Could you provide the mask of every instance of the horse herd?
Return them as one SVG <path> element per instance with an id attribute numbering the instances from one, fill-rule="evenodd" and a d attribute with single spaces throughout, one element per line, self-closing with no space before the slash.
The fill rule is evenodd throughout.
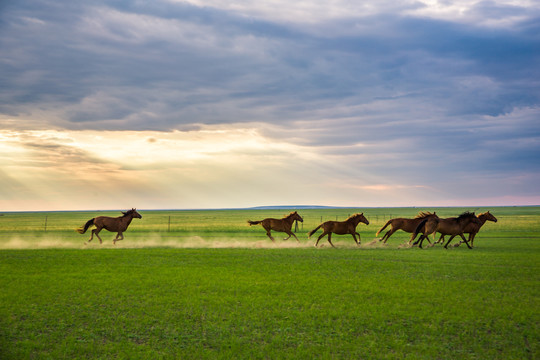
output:
<path id="1" fill-rule="evenodd" d="M 378 240 L 386 243 L 389 237 L 397 231 L 401 230 L 412 234 L 408 243 L 411 244 L 420 233 L 421 235 L 413 244 L 422 248 L 423 241 L 427 240 L 430 244 L 429 235 L 433 235 L 434 244 L 444 242 L 444 236 L 451 236 L 443 247 L 447 248 L 452 239 L 459 235 L 462 240 L 457 246 L 464 242 L 468 248 L 472 249 L 475 236 L 486 221 L 498 222 L 496 218 L 488 211 L 477 215 L 467 211 L 457 217 L 445 218 L 439 218 L 435 212 L 421 212 L 414 218 L 395 218 L 387 221 L 385 225 L 376 233 L 376 237 L 389 226 L 391 228 Z M 98 233 L 103 229 L 117 233 L 113 243 L 124 239 L 123 234 L 127 229 L 133 218 L 143 218 L 134 208 L 125 212 L 118 218 L 101 216 L 88 220 L 85 225 L 77 230 L 80 234 L 84 234 L 90 226 L 95 225 L 88 243 L 92 240 L 95 234 L 98 238 L 101 245 L 102 241 Z M 356 244 L 360 246 L 360 234 L 355 230 L 359 223 L 370 224 L 362 212 L 350 216 L 344 221 L 325 221 L 308 233 L 308 239 L 322 228 L 322 234 L 316 239 L 315 248 L 323 237 L 327 235 L 327 240 L 331 246 L 335 247 L 331 240 L 332 234 L 342 235 L 351 234 Z M 295 211 L 281 219 L 269 218 L 258 221 L 247 220 L 249 225 L 261 225 L 265 230 L 268 237 L 275 243 L 275 240 L 270 231 L 283 232 L 288 235 L 287 240 L 292 236 L 299 242 L 298 238 L 292 231 L 292 226 L 295 221 L 303 222 L 303 218 Z M 436 242 L 436 233 L 440 233 L 440 239 Z M 469 240 L 465 238 L 464 234 L 469 234 Z"/>
<path id="2" fill-rule="evenodd" d="M 376 234 L 377 236 L 390 225 L 390 229 L 379 240 L 385 243 L 392 234 L 399 230 L 412 233 L 409 244 L 415 240 L 418 234 L 423 234 L 413 244 L 422 248 L 423 241 L 427 240 L 431 245 L 428 235 L 433 235 L 434 243 L 443 242 L 446 235 L 451 236 L 444 246 L 446 249 L 454 237 L 459 235 L 463 240 L 459 244 L 465 242 L 470 250 L 473 246 L 474 238 L 486 221 L 498 222 L 496 218 L 488 211 L 477 216 L 470 212 L 465 212 L 457 217 L 445 218 L 439 218 L 436 213 L 420 212 L 414 219 L 404 218 L 395 218 L 388 221 Z M 340 235 L 351 234 L 356 244 L 360 246 L 360 235 L 356 230 L 357 225 L 361 222 L 369 226 L 369 222 L 361 212 L 350 216 L 344 221 L 325 221 L 308 233 L 308 239 L 321 228 L 323 232 L 317 239 L 315 247 L 325 235 L 330 245 L 334 247 L 331 238 L 333 233 Z M 271 234 L 271 230 L 288 233 L 286 240 L 292 236 L 298 239 L 291 230 L 294 221 L 304 221 L 296 211 L 281 219 L 266 219 L 259 221 L 247 221 L 251 225 L 261 224 L 266 231 L 267 236 L 273 241 L 275 241 Z M 435 242 L 437 232 L 441 234 L 439 240 Z M 465 233 L 469 234 L 469 239 L 464 238 Z"/>

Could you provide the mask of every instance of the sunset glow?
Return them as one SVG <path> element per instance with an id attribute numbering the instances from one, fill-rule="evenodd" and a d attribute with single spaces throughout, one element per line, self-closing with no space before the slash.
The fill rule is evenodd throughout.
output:
<path id="1" fill-rule="evenodd" d="M 3 26 L 0 35 L 0 78 L 0 211 L 147 208 L 232 208 L 271 205 L 398 206 L 433 206 L 540 205 L 540 133 L 539 44 L 540 4 L 528 1 L 502 1 L 482 2 L 454 1 L 300 2 L 284 2 L 157 1 L 148 4 L 96 2 L 70 4 L 58 0 L 37 4 L 23 0 L 5 5 L 0 15 Z"/>

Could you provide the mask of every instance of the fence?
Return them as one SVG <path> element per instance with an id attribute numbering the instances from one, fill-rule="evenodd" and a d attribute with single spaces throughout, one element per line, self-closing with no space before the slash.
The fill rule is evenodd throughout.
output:
<path id="1" fill-rule="evenodd" d="M 130 231 L 144 231 L 167 232 L 218 229 L 240 230 L 246 228 L 247 217 L 258 219 L 258 213 L 244 214 L 235 214 L 231 211 L 227 214 L 213 214 L 209 211 L 196 213 L 184 213 L 180 211 L 169 215 L 156 212 L 148 211 L 143 214 L 143 220 L 134 219 L 130 226 Z M 90 218 L 95 217 L 96 213 L 82 213 L 61 212 L 57 213 L 8 213 L 0 214 L 0 233 L 11 232 L 22 232 L 26 231 L 37 232 L 72 231 L 83 226 Z M 304 230 L 304 224 L 307 227 L 316 226 L 321 223 L 329 220 L 342 221 L 349 217 L 352 213 L 330 214 L 311 214 L 302 214 L 305 222 L 296 222 L 293 226 L 295 232 Z M 371 215 L 365 214 L 371 224 L 383 223 L 397 215 L 394 214 L 381 214 Z"/>

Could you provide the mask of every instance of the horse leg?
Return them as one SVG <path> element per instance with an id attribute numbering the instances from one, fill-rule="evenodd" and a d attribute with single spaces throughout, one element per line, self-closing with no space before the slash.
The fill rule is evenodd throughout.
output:
<path id="1" fill-rule="evenodd" d="M 273 241 L 271 242 L 275 242 L 275 240 L 272 236 L 271 233 L 271 229 L 272 231 L 271 225 L 267 224 L 262 223 L 264 224 L 262 224 L 266 232 L 266 235 Z"/>
<path id="2" fill-rule="evenodd" d="M 360 243 L 360 240 L 357 241 L 356 236 L 357 234 L 359 238 L 360 238 L 360 237 L 359 233 L 355 232 L 357 233 L 354 232 L 352 233 L 351 234 L 355 242 L 359 247 Z"/>
<path id="3" fill-rule="evenodd" d="M 291 232 L 290 236 L 289 234 L 289 239 L 291 235 L 294 236 L 294 237 L 298 243 L 300 243 L 299 239 L 297 237 L 294 233 Z"/>
<path id="4" fill-rule="evenodd" d="M 419 245 L 419 244 L 421 241 L 424 235 L 425 234 L 419 233 L 420 234 L 421 234 L 419 238 L 412 244 L 412 246 Z M 414 237 L 413 238 L 409 240 L 409 244 L 414 240 L 415 240 L 416 236 Z"/>
<path id="5" fill-rule="evenodd" d="M 295 241 L 299 242 L 299 240 L 296 235 L 293 232 L 289 231 L 291 232 L 287 232 L 288 236 L 288 237 L 284 239 L 284 241 L 288 240 L 292 236 L 297 240 Z"/>
<path id="6" fill-rule="evenodd" d="M 318 238 L 316 242 L 315 247 L 317 247 L 319 242 L 327 233 L 324 231 L 323 232 Z"/>
<path id="7" fill-rule="evenodd" d="M 102 240 L 100 236 L 99 237 L 99 232 L 100 232 L 102 228 L 97 228 L 92 230 L 92 237 L 95 234 L 98 238 L 100 242 L 100 244 L 102 244 Z"/>
<path id="8" fill-rule="evenodd" d="M 449 243 L 450 243 L 455 236 L 456 235 L 452 235 L 449 239 L 448 241 L 444 246 L 444 247 L 446 250 Z"/>
<path id="9" fill-rule="evenodd" d="M 328 237 L 327 239 L 330 244 L 334 249 L 335 247 L 331 241 L 331 237 L 332 233 L 330 233 L 332 232 L 328 233 Z"/>
<path id="10" fill-rule="evenodd" d="M 428 243 L 429 241 L 431 245 L 431 242 L 429 240 L 429 235 L 424 233 L 424 234 L 421 235 L 421 236 L 415 244 L 418 243 L 419 248 L 423 249 L 422 245 L 424 240 L 427 239 L 428 239 Z"/>
<path id="11" fill-rule="evenodd" d="M 94 235 L 94 231 L 92 229 L 91 233 L 91 237 L 90 238 L 85 244 L 90 243 L 92 240 Z"/>
<path id="12" fill-rule="evenodd" d="M 473 242 L 476 235 L 476 233 L 470 233 L 469 238 L 469 240 L 471 247 L 474 247 Z"/>
<path id="13" fill-rule="evenodd" d="M 469 249 L 473 249 L 472 248 L 469 244 L 469 243 L 464 236 L 463 233 L 458 234 L 460 235 L 463 240 L 466 244 Z"/>
<path id="14" fill-rule="evenodd" d="M 444 243 L 444 236 L 446 235 L 441 234 L 441 235 L 438 241 L 436 242 L 435 243 L 435 244 Z"/>
<path id="15" fill-rule="evenodd" d="M 412 245 L 415 246 L 413 245 L 418 244 L 419 248 L 422 248 L 422 244 L 425 237 L 425 234 L 422 234 L 418 240 Z"/>
<path id="16" fill-rule="evenodd" d="M 387 231 L 381 239 L 380 241 L 384 241 L 382 242 L 386 243 L 388 239 L 395 231 L 396 230 L 390 229 L 392 230 Z"/>
<path id="17" fill-rule="evenodd" d="M 113 239 L 113 244 L 114 244 L 118 241 L 120 241 L 124 239 L 123 232 L 118 232 L 116 237 L 117 238 Z"/>
<path id="18" fill-rule="evenodd" d="M 271 231 L 269 230 L 267 230 L 266 234 L 272 241 L 273 242 L 275 243 L 275 239 L 271 236 Z"/>

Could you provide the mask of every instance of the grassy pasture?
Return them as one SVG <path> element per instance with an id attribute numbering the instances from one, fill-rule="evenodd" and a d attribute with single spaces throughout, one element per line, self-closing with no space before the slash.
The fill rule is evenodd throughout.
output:
<path id="1" fill-rule="evenodd" d="M 419 209 L 362 209 L 371 225 L 358 225 L 364 245 L 357 249 L 350 236 L 334 237 L 337 248 L 313 248 L 314 239 L 307 240 L 305 234 L 322 221 L 342 219 L 359 209 L 300 210 L 304 220 L 300 246 L 294 241 L 271 243 L 260 226 L 250 227 L 244 221 L 286 215 L 283 210 L 187 211 L 141 211 L 143 220 L 134 220 L 123 242 L 112 245 L 113 234 L 102 231 L 104 243 L 82 244 L 89 236 L 76 234 L 73 229 L 82 225 L 97 213 L 5 213 L 0 219 L 0 359 L 65 359 L 272 358 L 481 359 L 539 359 L 540 208 L 491 208 L 499 222 L 487 224 L 477 237 L 474 251 L 461 247 L 446 250 L 439 246 L 422 250 L 399 247 L 409 236 L 398 232 L 391 237 L 387 246 L 370 243 L 376 231 L 391 217 L 415 215 Z M 435 210 L 442 217 L 456 215 L 464 209 L 444 208 Z"/>
<path id="2" fill-rule="evenodd" d="M 269 217 L 280 218 L 288 214 L 288 210 L 273 210 L 157 211 L 141 211 L 143 219 L 134 219 L 125 235 L 126 240 L 113 246 L 112 241 L 115 235 L 104 230 L 100 234 L 104 241 L 102 248 L 165 247 L 272 247 L 261 226 L 248 226 L 246 219 L 257 220 Z M 84 242 L 90 238 L 89 232 L 83 235 L 74 232 L 75 228 L 82 227 L 87 220 L 102 215 L 115 217 L 120 215 L 120 211 L 86 212 L 12 213 L 0 214 L 0 249 L 73 248 L 86 248 Z M 301 247 L 313 245 L 319 233 L 314 235 L 313 239 L 307 240 L 307 233 L 323 221 L 332 220 L 343 220 L 353 213 L 363 212 L 370 222 L 368 226 L 361 224 L 357 228 L 365 245 L 375 238 L 375 233 L 392 217 L 414 217 L 420 210 L 435 211 L 442 217 L 456 216 L 464 211 L 469 210 L 479 213 L 491 209 L 485 208 L 434 208 L 428 209 L 406 208 L 370 208 L 368 209 L 331 209 L 299 210 L 305 221 L 300 223 L 297 235 L 301 241 Z M 483 242 L 482 238 L 507 237 L 536 237 L 540 229 L 540 207 L 503 207 L 491 210 L 499 220 L 497 224 L 488 222 L 478 236 L 478 245 Z M 396 232 L 389 240 L 388 247 L 394 247 L 408 240 L 410 235 L 402 232 Z M 351 236 L 333 236 L 337 246 L 346 247 L 355 247 Z M 295 240 L 284 243 L 279 242 L 274 246 L 296 247 Z M 95 237 L 89 247 L 99 246 L 99 242 Z M 285 234 L 277 233 L 276 240 Z"/>

